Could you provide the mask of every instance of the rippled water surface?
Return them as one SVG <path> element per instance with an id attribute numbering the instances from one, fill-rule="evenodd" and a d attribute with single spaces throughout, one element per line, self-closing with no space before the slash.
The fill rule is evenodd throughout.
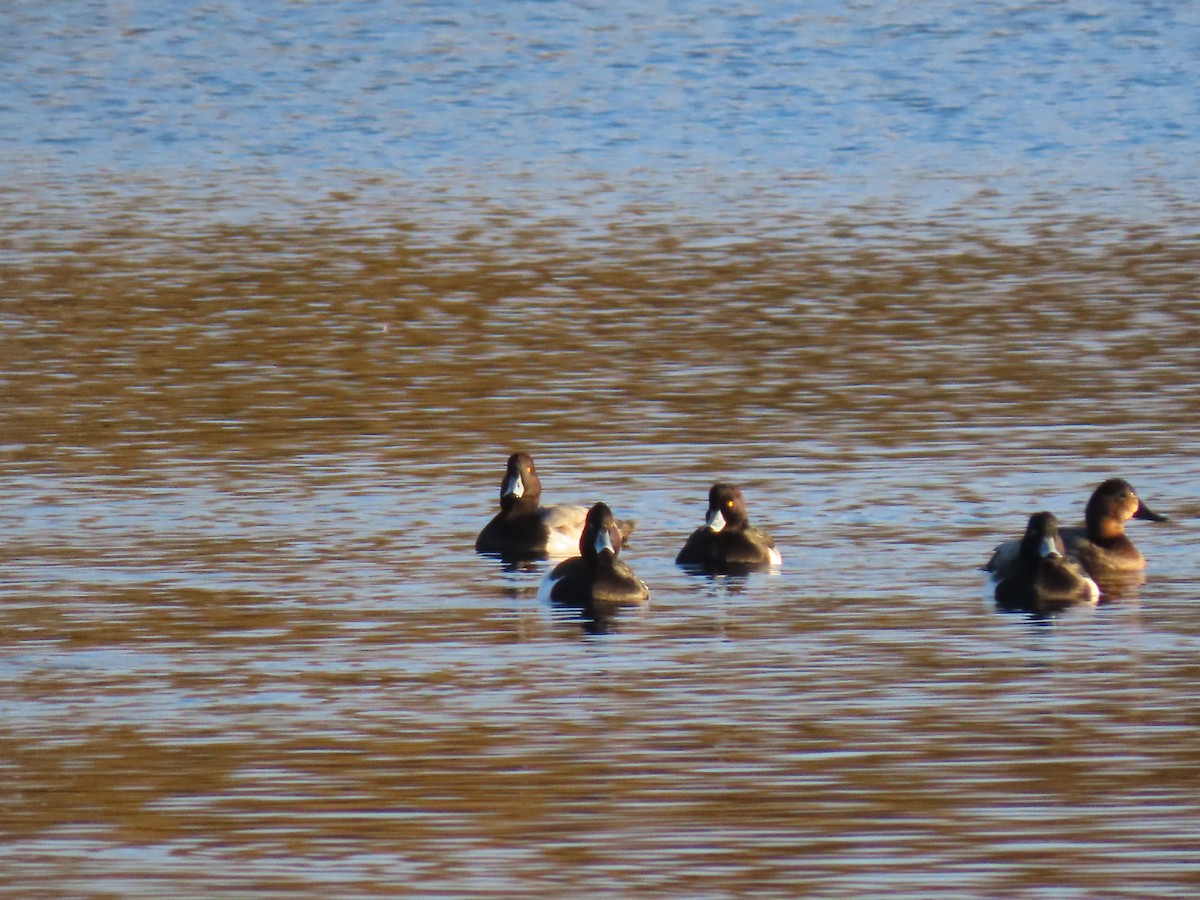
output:
<path id="1" fill-rule="evenodd" d="M 1197 531 L 1200 305 L 1198 17 L 1191 4 L 542 4 L 8 5 L 0 48 L 0 397 L 0 887 L 15 894 L 157 896 L 429 894 L 1193 896 L 1200 874 Z M 550 501 L 605 502 L 639 525 L 623 556 L 651 589 L 651 603 L 597 626 L 536 600 L 544 565 L 511 572 L 471 548 L 493 510 L 507 454 L 532 452 Z M 1039 508 L 1078 520 L 1092 487 L 1119 474 L 1170 521 L 1129 528 L 1150 563 L 1142 584 L 1108 586 L 1100 605 L 1044 620 L 999 612 L 984 600 L 980 565 Z M 742 484 L 755 522 L 776 536 L 785 566 L 743 578 L 691 577 L 672 565 L 718 477 Z"/>

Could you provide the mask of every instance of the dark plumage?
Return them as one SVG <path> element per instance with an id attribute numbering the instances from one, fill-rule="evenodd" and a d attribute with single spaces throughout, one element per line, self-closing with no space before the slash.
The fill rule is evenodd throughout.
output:
<path id="1" fill-rule="evenodd" d="M 602 502 L 594 505 L 588 512 L 579 545 L 579 555 L 563 561 L 553 568 L 544 579 L 538 595 L 557 605 L 581 607 L 587 615 L 596 615 L 611 607 L 640 605 L 648 599 L 649 592 L 646 586 L 618 556 L 622 545 L 618 524 L 608 506 Z"/>
<path id="2" fill-rule="evenodd" d="M 1030 516 L 1023 538 L 1000 546 L 984 568 L 988 571 L 996 603 L 1002 608 L 1044 614 L 1078 603 L 1093 603 L 1099 598 L 1099 589 L 1077 562 L 1066 557 L 1058 531 L 1057 518 L 1049 512 L 1041 512 Z M 1015 553 L 1010 550 L 1015 544 Z"/>
<path id="3" fill-rule="evenodd" d="M 475 546 L 476 552 L 496 554 L 509 561 L 567 557 L 577 552 L 588 509 L 582 506 L 562 505 L 540 506 L 542 487 L 531 457 L 524 452 L 510 455 L 500 490 L 500 510 L 478 535 Z M 618 523 L 622 540 L 627 539 L 633 528 L 633 523 Z"/>
<path id="4" fill-rule="evenodd" d="M 735 574 L 782 564 L 782 560 L 773 539 L 763 531 L 750 525 L 745 501 L 740 489 L 732 484 L 717 482 L 710 490 L 705 525 L 693 532 L 677 555 L 676 564 L 716 574 Z"/>
<path id="5" fill-rule="evenodd" d="M 1124 522 L 1133 519 L 1161 522 L 1168 518 L 1152 511 L 1143 504 L 1128 481 L 1116 478 L 1104 481 L 1096 488 L 1086 505 L 1084 526 L 1059 529 L 1068 555 L 1078 559 L 1092 577 L 1102 579 L 1107 576 L 1140 571 L 1145 568 L 1145 559 L 1125 533 Z"/>

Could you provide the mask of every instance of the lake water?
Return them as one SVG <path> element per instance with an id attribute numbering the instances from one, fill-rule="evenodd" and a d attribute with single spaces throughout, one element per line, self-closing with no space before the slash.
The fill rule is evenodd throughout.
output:
<path id="1" fill-rule="evenodd" d="M 1200 881 L 1200 580 L 1197 576 L 1200 298 L 1200 15 L 1192 4 L 867 2 L 848 4 L 255 4 L 9 4 L 0 41 L 0 527 L 0 889 L 16 896 L 428 895 L 1193 896 Z M 652 590 L 648 608 L 620 613 L 604 633 L 535 599 L 544 566 L 510 572 L 471 549 L 493 510 L 506 456 L 519 448 L 536 458 L 549 502 L 605 502 L 639 526 L 623 556 Z M 1169 522 L 1129 527 L 1149 562 L 1144 584 L 1108 590 L 1100 605 L 1045 620 L 996 612 L 983 598 L 982 562 L 1040 508 L 1077 520 L 1092 487 L 1120 474 Z M 718 477 L 742 484 L 753 520 L 776 536 L 785 566 L 739 579 L 689 577 L 672 563 Z"/>

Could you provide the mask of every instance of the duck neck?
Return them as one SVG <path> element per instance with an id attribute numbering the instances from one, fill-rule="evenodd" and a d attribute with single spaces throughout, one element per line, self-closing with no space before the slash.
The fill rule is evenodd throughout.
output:
<path id="1" fill-rule="evenodd" d="M 734 515 L 729 516 L 723 516 L 724 524 L 717 534 L 734 534 L 744 532 L 748 526 L 748 519 Z"/>
<path id="2" fill-rule="evenodd" d="M 589 554 L 590 558 L 586 559 L 592 568 L 598 571 L 612 571 L 615 569 L 616 555 L 610 552 L 602 552 Z"/>
<path id="3" fill-rule="evenodd" d="M 1126 538 L 1123 523 L 1110 517 L 1090 517 L 1087 523 L 1087 530 L 1090 540 L 1094 543 L 1102 545 L 1119 542 Z"/>
<path id="4" fill-rule="evenodd" d="M 539 497 L 526 495 L 522 497 L 517 497 L 512 495 L 508 495 L 501 498 L 501 507 L 504 513 L 509 515 L 527 513 L 535 511 L 539 508 Z"/>

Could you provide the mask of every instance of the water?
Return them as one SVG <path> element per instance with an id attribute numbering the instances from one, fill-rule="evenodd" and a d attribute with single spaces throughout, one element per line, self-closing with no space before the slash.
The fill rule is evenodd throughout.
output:
<path id="1" fill-rule="evenodd" d="M 291 5 L 12 5 L 0 43 L 3 240 L 0 244 L 0 765 L 4 773 L 0 885 L 14 893 L 156 896 L 388 894 L 646 894 L 1191 896 L 1200 873 L 1196 771 L 1198 404 L 1197 13 L 1188 5 L 862 3 L 848 7 L 521 4 Z M 535 599 L 542 568 L 510 573 L 469 549 L 492 512 L 505 457 L 519 447 L 535 455 L 550 501 L 606 502 L 640 524 L 624 556 L 652 591 L 649 609 L 621 613 L 603 635 Z M 1130 526 L 1150 565 L 1144 583 L 1047 622 L 998 613 L 983 601 L 979 565 L 1038 508 L 1075 521 L 1091 489 L 1122 474 L 1171 522 Z M 786 559 L 779 573 L 711 580 L 685 575 L 671 563 L 718 477 L 736 480 Z"/>

